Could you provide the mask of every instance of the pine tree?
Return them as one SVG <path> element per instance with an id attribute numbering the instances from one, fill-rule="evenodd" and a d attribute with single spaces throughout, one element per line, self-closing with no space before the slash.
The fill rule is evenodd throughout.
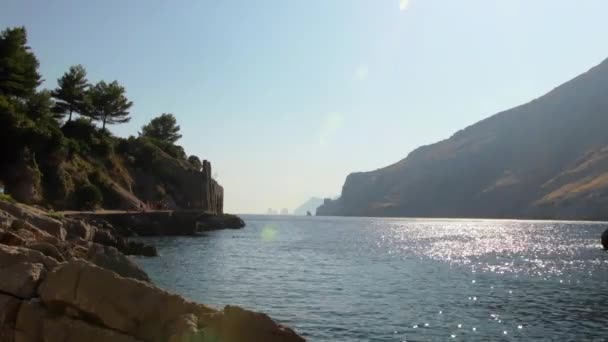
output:
<path id="1" fill-rule="evenodd" d="M 35 94 L 37 87 L 42 83 L 41 76 L 37 71 L 39 62 L 27 44 L 27 33 L 25 27 L 18 27 L 16 28 L 8 28 L 0 33 L 0 95 L 14 96 L 21 98 L 26 98 L 31 95 Z"/>
<path id="2" fill-rule="evenodd" d="M 125 95 L 125 89 L 116 80 L 108 84 L 101 80 L 87 91 L 86 110 L 82 114 L 89 117 L 94 120 L 98 120 L 102 121 L 102 129 L 105 129 L 106 124 L 110 124 L 125 123 L 130 121 L 129 110 L 134 103 L 129 101 Z"/>
<path id="3" fill-rule="evenodd" d="M 86 111 L 85 104 L 86 106 L 85 96 L 89 85 L 86 76 L 86 71 L 84 67 L 80 65 L 74 65 L 62 77 L 57 80 L 59 86 L 54 90 L 52 92 L 52 96 L 56 99 L 56 103 L 53 109 L 59 119 L 68 115 L 68 122 L 72 121 L 72 114 L 75 112 L 81 114 Z"/>
<path id="4" fill-rule="evenodd" d="M 164 113 L 159 116 L 151 120 L 148 124 L 143 126 L 141 131 L 140 136 L 151 138 L 164 142 L 168 143 L 173 144 L 183 136 L 179 133 L 180 127 L 177 123 L 175 118 L 172 114 Z"/>

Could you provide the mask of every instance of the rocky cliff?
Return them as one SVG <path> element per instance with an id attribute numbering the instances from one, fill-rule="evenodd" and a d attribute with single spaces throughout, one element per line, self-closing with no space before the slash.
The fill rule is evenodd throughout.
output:
<path id="1" fill-rule="evenodd" d="M 0 341 L 58 341 L 69 342 L 92 341 L 160 341 L 209 341 L 242 342 L 303 341 L 294 331 L 275 322 L 266 315 L 231 306 L 219 310 L 192 302 L 158 288 L 152 284 L 146 273 L 115 247 L 129 248 L 129 243 L 122 240 L 111 227 L 89 224 L 79 220 L 49 217 L 48 213 L 28 206 L 0 201 Z"/>
<path id="2" fill-rule="evenodd" d="M 392 165 L 370 172 L 348 174 L 339 199 L 326 201 L 317 211 L 318 215 L 452 217 L 595 219 L 608 217 L 608 114 L 608 60 L 530 103 L 499 113 L 460 131 L 443 141 L 416 149 L 404 159 Z"/>

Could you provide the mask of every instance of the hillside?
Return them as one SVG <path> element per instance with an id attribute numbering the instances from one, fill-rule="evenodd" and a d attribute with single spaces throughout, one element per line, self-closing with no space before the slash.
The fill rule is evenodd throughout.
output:
<path id="1" fill-rule="evenodd" d="M 163 113 L 142 127 L 137 137 L 122 138 L 113 136 L 105 126 L 130 122 L 132 102 L 127 98 L 125 89 L 118 81 L 89 83 L 84 66 L 74 65 L 58 80 L 56 89 L 40 89 L 42 78 L 38 71 L 39 65 L 38 59 L 27 44 L 26 28 L 18 27 L 0 31 L 0 181 L 8 195 L 20 202 L 37 205 L 53 209 L 96 209 L 189 208 L 215 213 L 223 213 L 223 188 L 212 178 L 211 164 L 194 156 L 188 157 L 183 148 L 175 143 L 181 138 L 180 129 L 173 114 Z"/>
<path id="2" fill-rule="evenodd" d="M 608 96 L 608 60 L 541 97 L 526 104 L 494 115 L 456 133 L 448 139 L 416 149 L 404 159 L 394 164 L 374 171 L 348 174 L 340 199 L 327 202 L 316 211 L 319 215 L 448 217 L 596 219 L 608 217 Z"/>

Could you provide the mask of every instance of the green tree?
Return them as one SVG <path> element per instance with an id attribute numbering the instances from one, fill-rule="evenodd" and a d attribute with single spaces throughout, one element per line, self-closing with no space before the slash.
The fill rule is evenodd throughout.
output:
<path id="1" fill-rule="evenodd" d="M 172 114 L 164 113 L 159 116 L 151 120 L 148 124 L 143 126 L 141 131 L 140 136 L 154 139 L 172 144 L 173 144 L 183 136 L 179 134 L 180 127 L 177 123 L 175 118 Z"/>
<path id="2" fill-rule="evenodd" d="M 28 117 L 33 120 L 48 119 L 55 117 L 55 115 L 52 110 L 54 105 L 53 100 L 51 96 L 51 92 L 47 90 L 43 90 L 33 94 L 29 97 L 25 103 L 25 111 Z"/>
<path id="3" fill-rule="evenodd" d="M 94 120 L 98 120 L 102 121 L 102 129 L 105 130 L 106 124 L 110 124 L 125 123 L 130 121 L 129 110 L 134 103 L 129 101 L 125 95 L 125 89 L 116 81 L 109 83 L 101 81 L 89 88 L 87 95 L 87 102 L 86 109 L 83 114 Z"/>
<path id="4" fill-rule="evenodd" d="M 188 159 L 188 161 L 192 166 L 196 168 L 197 172 L 198 171 L 202 170 L 202 163 L 198 157 L 194 155 L 191 155 Z"/>
<path id="5" fill-rule="evenodd" d="M 18 27 L 16 28 L 8 28 L 0 33 L 0 94 L 24 98 L 34 94 L 37 87 L 42 83 L 41 76 L 37 71 L 39 62 L 27 44 L 27 33 L 25 27 Z"/>
<path id="6" fill-rule="evenodd" d="M 62 118 L 68 115 L 68 122 L 71 122 L 73 113 L 75 112 L 81 114 L 86 111 L 85 104 L 86 106 L 85 96 L 89 85 L 86 76 L 86 69 L 81 65 L 70 66 L 69 71 L 65 73 L 62 77 L 57 80 L 59 86 L 54 90 L 52 92 L 52 96 L 57 100 L 53 110 L 58 114 L 58 118 Z"/>

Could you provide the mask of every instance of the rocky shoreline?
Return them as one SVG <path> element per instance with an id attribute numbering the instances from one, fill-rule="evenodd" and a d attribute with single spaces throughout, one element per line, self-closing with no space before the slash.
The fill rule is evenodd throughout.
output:
<path id="1" fill-rule="evenodd" d="M 126 255 L 157 255 L 154 247 L 131 241 L 125 235 L 124 227 L 114 226 L 106 220 L 86 220 L 82 218 L 58 216 L 33 207 L 0 201 L 0 341 L 208 341 L 305 341 L 293 331 L 275 322 L 267 315 L 232 306 L 219 310 L 188 301 L 179 295 L 171 294 L 153 285 L 145 272 Z M 205 229 L 218 228 L 208 216 Z"/>

